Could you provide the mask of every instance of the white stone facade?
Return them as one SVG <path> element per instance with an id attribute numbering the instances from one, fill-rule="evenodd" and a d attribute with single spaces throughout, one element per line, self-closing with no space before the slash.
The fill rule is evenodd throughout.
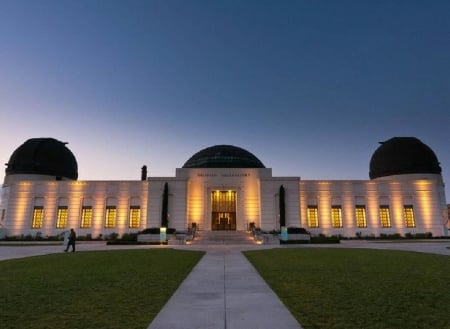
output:
<path id="1" fill-rule="evenodd" d="M 212 195 L 216 192 L 231 191 L 235 197 L 235 226 L 227 226 L 234 230 L 246 230 L 251 222 L 265 231 L 280 230 L 279 192 L 281 184 L 285 190 L 285 202 L 286 226 L 305 228 L 313 234 L 338 235 L 349 237 L 388 234 L 410 234 L 431 232 L 433 236 L 448 236 L 448 213 L 442 177 L 437 174 L 411 174 L 390 176 L 369 180 L 303 180 L 298 177 L 273 177 L 271 168 L 177 168 L 175 177 L 151 177 L 142 181 L 93 181 L 53 180 L 49 177 L 34 175 L 8 175 L 2 188 L 0 206 L 0 234 L 11 236 L 30 235 L 55 236 L 73 227 L 79 236 L 89 235 L 94 238 L 115 233 L 122 234 L 160 226 L 164 185 L 169 184 L 168 211 L 169 227 L 184 231 L 195 222 L 203 230 L 218 229 L 213 223 Z M 356 207 L 364 208 L 365 225 L 357 226 Z M 83 207 L 92 210 L 90 222 L 82 224 Z M 33 224 L 35 209 L 40 209 L 42 217 L 38 222 Z M 107 208 L 115 209 L 109 222 L 106 226 Z M 309 216 L 317 211 L 317 222 L 312 225 Z M 58 218 L 60 209 L 65 209 L 66 219 Z M 384 207 L 384 220 L 380 219 L 380 207 Z M 132 222 L 132 208 L 138 209 Z"/>

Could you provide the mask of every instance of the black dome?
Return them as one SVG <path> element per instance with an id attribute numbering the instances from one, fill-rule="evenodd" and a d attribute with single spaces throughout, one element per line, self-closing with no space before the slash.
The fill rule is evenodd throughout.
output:
<path id="1" fill-rule="evenodd" d="M 215 146 L 209 147 L 202 150 L 193 155 L 183 166 L 183 168 L 265 168 L 261 161 L 251 153 L 241 148 L 230 145 L 217 145 Z"/>
<path id="2" fill-rule="evenodd" d="M 370 170 L 369 175 L 371 179 L 393 175 L 422 173 L 437 174 L 441 174 L 441 168 L 435 154 L 432 149 L 415 137 L 394 137 L 384 142 L 380 142 L 381 146 L 373 153 L 370 163 Z"/>
<path id="3" fill-rule="evenodd" d="M 78 177 L 77 166 L 77 162 L 72 152 L 66 147 L 66 143 L 64 143 L 52 138 L 34 138 L 28 140 L 14 151 L 7 164 L 6 175 L 17 174 L 25 174 L 46 175 L 76 180 Z"/>

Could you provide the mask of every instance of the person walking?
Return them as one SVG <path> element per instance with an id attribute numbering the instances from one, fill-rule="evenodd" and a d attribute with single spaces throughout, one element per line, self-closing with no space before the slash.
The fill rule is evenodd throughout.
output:
<path id="1" fill-rule="evenodd" d="M 66 253 L 71 245 L 72 247 L 72 252 L 75 252 L 75 248 L 76 234 L 73 228 L 71 228 L 69 238 L 65 251 Z"/>

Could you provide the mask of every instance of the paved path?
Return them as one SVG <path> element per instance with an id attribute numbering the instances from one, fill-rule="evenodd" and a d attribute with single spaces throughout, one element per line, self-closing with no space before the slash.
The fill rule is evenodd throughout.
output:
<path id="1" fill-rule="evenodd" d="M 248 250 L 257 250 L 279 248 L 362 248 L 392 250 L 400 250 L 439 254 L 450 256 L 450 240 L 426 240 L 414 242 L 393 241 L 386 241 L 376 240 L 372 241 L 360 240 L 344 240 L 339 244 L 312 244 L 290 245 L 230 245 L 225 247 L 239 251 Z M 9 246 L 8 243 L 0 242 L 0 261 L 8 259 L 21 258 L 63 252 L 64 248 L 61 243 L 60 245 L 36 245 L 30 246 L 25 244 L 22 246 Z M 104 250 L 127 249 L 173 248 L 173 249 L 196 250 L 210 251 L 222 245 L 206 245 L 192 246 L 175 245 L 163 246 L 137 245 L 109 246 L 104 242 L 94 241 L 92 242 L 78 242 L 76 246 L 76 251 Z"/>
<path id="2" fill-rule="evenodd" d="M 163 309 L 152 322 L 148 329 L 237 329 L 272 329 L 276 328 L 291 329 L 300 329 L 300 325 L 256 271 L 239 250 L 228 246 L 212 246 L 194 269 L 178 289 Z"/>

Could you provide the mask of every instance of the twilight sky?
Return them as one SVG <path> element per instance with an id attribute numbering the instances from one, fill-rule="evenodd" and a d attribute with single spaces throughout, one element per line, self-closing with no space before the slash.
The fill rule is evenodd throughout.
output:
<path id="1" fill-rule="evenodd" d="M 0 162 L 6 163 L 14 150 L 29 138 L 50 137 L 66 142 L 78 160 L 79 180 L 120 180 L 139 179 L 142 165 L 148 165 L 150 176 L 175 176 L 175 170 L 199 150 L 217 144 L 232 144 L 251 151 L 277 176 L 299 176 L 304 179 L 368 179 L 369 161 L 379 142 L 395 136 L 415 136 L 434 150 L 441 164 L 445 182 L 450 183 L 450 0 L 328 1 L 204 0 L 0 0 Z M 447 185 L 447 200 L 450 200 L 450 190 Z"/>

